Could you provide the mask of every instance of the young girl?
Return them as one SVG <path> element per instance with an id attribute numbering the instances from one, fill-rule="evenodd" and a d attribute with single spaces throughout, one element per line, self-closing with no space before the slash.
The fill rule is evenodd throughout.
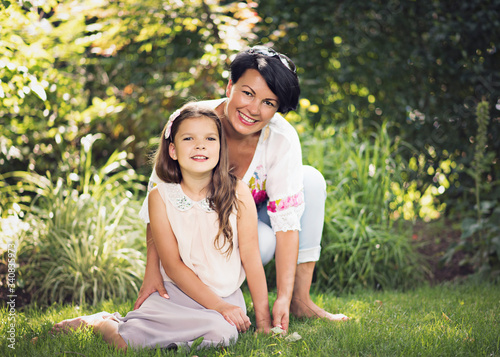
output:
<path id="1" fill-rule="evenodd" d="M 117 313 L 112 315 L 106 312 L 64 321 L 55 325 L 54 330 L 76 329 L 83 325 L 92 326 L 96 333 L 100 333 L 107 342 L 121 349 L 132 347 L 173 347 L 192 343 L 196 338 L 203 337 L 202 345 L 227 345 L 250 327 L 243 296 L 240 287 L 246 276 L 254 306 L 258 331 L 268 332 L 271 324 L 266 281 L 258 247 L 257 214 L 249 188 L 229 172 L 227 148 L 219 117 L 210 109 L 192 103 L 186 105 L 171 116 L 162 133 L 160 145 L 155 157 L 155 170 L 163 182 L 157 185 L 149 194 L 149 214 L 154 243 L 160 258 L 160 269 L 170 298 L 160 297 L 158 293 L 150 295 L 140 308 L 122 317 Z"/>

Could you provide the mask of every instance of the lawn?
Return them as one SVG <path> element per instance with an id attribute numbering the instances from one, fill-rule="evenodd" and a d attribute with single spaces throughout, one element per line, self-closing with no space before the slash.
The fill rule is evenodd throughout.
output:
<path id="1" fill-rule="evenodd" d="M 335 313 L 342 312 L 351 317 L 350 322 L 334 323 L 322 320 L 302 320 L 292 319 L 288 335 L 256 335 L 252 333 L 243 334 L 235 345 L 225 348 L 212 348 L 193 351 L 184 350 L 174 351 L 157 350 L 127 351 L 126 356 L 331 356 L 500 356 L 500 286 L 474 283 L 471 279 L 461 283 L 445 283 L 433 287 L 427 286 L 404 292 L 396 291 L 379 291 L 361 290 L 353 294 L 341 296 L 315 293 L 314 298 L 318 304 Z M 53 336 L 48 333 L 52 325 L 60 320 L 103 310 L 125 314 L 132 306 L 133 302 L 115 303 L 109 301 L 94 307 L 82 307 L 74 305 L 54 306 L 44 309 L 33 307 L 10 310 L 3 308 L 0 317 L 3 340 L 0 351 L 1 356 L 121 356 L 125 354 L 111 348 L 101 339 L 88 330 L 81 330 L 75 333 Z M 9 333 L 10 323 L 15 319 L 14 336 Z M 294 341 L 289 337 L 296 332 L 302 338 Z M 249 294 L 244 293 L 248 303 Z"/>

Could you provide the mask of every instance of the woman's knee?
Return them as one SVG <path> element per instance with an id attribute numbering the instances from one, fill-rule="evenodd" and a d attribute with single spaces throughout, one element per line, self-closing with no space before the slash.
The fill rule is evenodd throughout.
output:
<path id="1" fill-rule="evenodd" d="M 312 198 L 317 199 L 319 195 L 325 199 L 326 199 L 326 182 L 321 172 L 312 166 L 305 165 L 303 166 L 304 186 L 304 194 L 307 201 L 307 196 Z"/>
<path id="2" fill-rule="evenodd" d="M 274 233 L 271 227 L 259 220 L 258 223 L 258 230 L 259 248 L 262 261 L 263 265 L 266 265 L 274 257 L 276 246 L 276 238 Z"/>
<path id="3" fill-rule="evenodd" d="M 304 166 L 304 189 L 305 209 L 301 219 L 301 230 L 299 233 L 299 262 L 310 261 L 316 261 L 320 253 L 320 245 L 323 229 L 325 212 L 326 192 L 326 183 L 322 174 L 316 169 L 310 166 Z"/>

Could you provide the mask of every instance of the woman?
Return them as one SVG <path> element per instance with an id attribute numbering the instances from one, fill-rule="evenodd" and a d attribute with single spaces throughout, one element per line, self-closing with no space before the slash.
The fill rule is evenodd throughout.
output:
<path id="1" fill-rule="evenodd" d="M 231 65 L 231 76 L 226 91 L 227 98 L 203 102 L 214 110 L 221 119 L 228 143 L 230 164 L 234 175 L 250 186 L 259 214 L 259 246 L 263 263 L 267 263 L 275 256 L 276 268 L 277 298 L 272 309 L 273 324 L 287 331 L 290 311 L 297 317 L 316 317 L 337 320 L 348 319 L 344 314 L 331 314 L 316 305 L 311 299 L 309 294 L 315 263 L 319 258 L 324 216 L 324 205 L 326 198 L 326 184 L 321 174 L 312 167 L 302 166 L 301 148 L 297 132 L 278 112 L 285 113 L 297 107 L 300 91 L 295 65 L 285 56 L 263 46 L 256 46 L 237 55 Z M 138 308 L 151 293 L 158 291 L 160 295 L 169 298 L 163 286 L 158 266 L 158 255 L 152 242 L 152 235 L 148 224 L 147 234 L 148 246 L 146 271 L 143 284 L 134 308 Z M 140 215 L 149 224 L 146 198 Z M 153 171 L 149 188 L 153 188 L 160 180 Z"/>

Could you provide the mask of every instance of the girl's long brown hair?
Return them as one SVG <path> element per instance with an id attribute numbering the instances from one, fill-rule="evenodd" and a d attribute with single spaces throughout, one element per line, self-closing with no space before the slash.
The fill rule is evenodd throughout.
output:
<path id="1" fill-rule="evenodd" d="M 207 198 L 210 205 L 218 214 L 219 229 L 214 241 L 214 246 L 221 251 L 224 246 L 228 245 L 223 254 L 231 255 L 233 248 L 233 232 L 230 223 L 229 218 L 232 212 L 236 210 L 237 206 L 236 187 L 237 179 L 230 171 L 227 144 L 220 120 L 216 113 L 211 109 L 192 102 L 183 106 L 180 110 L 179 116 L 173 121 L 169 137 L 165 140 L 165 134 L 167 130 L 167 125 L 165 125 L 160 138 L 160 145 L 154 156 L 154 165 L 156 173 L 161 180 L 168 183 L 181 183 L 182 178 L 182 174 L 177 160 L 173 160 L 169 154 L 169 144 L 173 143 L 180 124 L 185 120 L 192 118 L 206 117 L 213 120 L 216 125 L 218 131 L 220 142 L 219 161 L 212 172 L 212 178 L 207 189 Z M 225 240 L 221 243 L 220 238 L 222 234 Z"/>

